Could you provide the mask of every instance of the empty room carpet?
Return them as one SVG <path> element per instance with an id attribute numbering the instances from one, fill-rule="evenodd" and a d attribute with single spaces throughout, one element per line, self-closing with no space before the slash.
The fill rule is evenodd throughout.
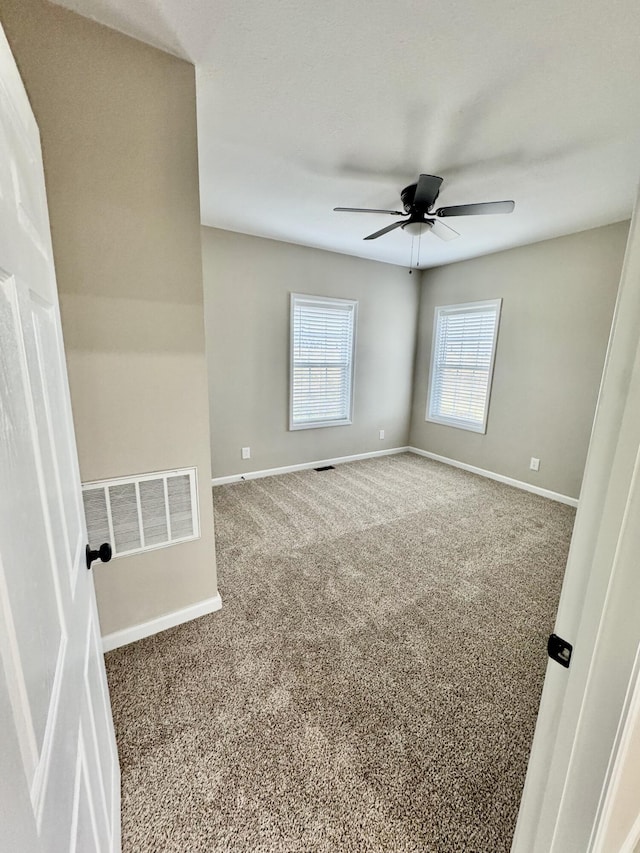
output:
<path id="1" fill-rule="evenodd" d="M 307 471 L 214 488 L 214 503 L 222 611 L 107 654 L 107 665 L 122 771 L 124 851 L 209 851 L 372 853 L 507 853 L 512 839 L 546 666 L 546 636 L 552 631 L 575 513 L 571 508 L 408 453 L 342 465 L 324 472 Z"/>

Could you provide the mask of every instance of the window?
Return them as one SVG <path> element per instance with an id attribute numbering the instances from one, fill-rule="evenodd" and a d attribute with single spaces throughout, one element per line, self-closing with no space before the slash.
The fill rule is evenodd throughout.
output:
<path id="1" fill-rule="evenodd" d="M 356 301 L 291 294 L 291 355 L 290 430 L 351 424 L 352 412 L 355 337 L 357 306 Z"/>
<path id="2" fill-rule="evenodd" d="M 437 307 L 435 313 L 429 390 L 427 405 L 426 420 L 432 421 L 478 432 L 485 433 L 501 305 L 501 299 L 488 301 Z"/>

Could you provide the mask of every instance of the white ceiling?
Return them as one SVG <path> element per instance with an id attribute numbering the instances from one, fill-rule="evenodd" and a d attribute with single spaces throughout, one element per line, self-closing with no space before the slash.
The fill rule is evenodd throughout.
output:
<path id="1" fill-rule="evenodd" d="M 506 199 L 516 200 L 516 212 L 508 216 L 465 217 L 449 221 L 462 236 L 446 244 L 428 233 L 420 239 L 420 267 L 434 266 L 628 218 L 640 172 L 640 4 L 633 0 L 335 0 L 64 0 L 64 6 L 192 61 L 196 64 L 202 219 L 204 224 L 407 266 L 415 264 L 418 245 L 400 229 L 375 241 L 362 242 L 365 235 L 394 221 L 391 217 L 332 212 L 334 206 L 401 208 L 399 191 L 423 172 L 444 176 L 439 205 Z"/>

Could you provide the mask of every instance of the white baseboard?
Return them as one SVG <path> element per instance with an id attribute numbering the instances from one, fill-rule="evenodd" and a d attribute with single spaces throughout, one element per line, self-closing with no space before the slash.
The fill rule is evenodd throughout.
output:
<path id="1" fill-rule="evenodd" d="M 218 595 L 181 609 L 171 612 L 152 620 L 137 624 L 128 628 L 102 636 L 103 651 L 107 652 L 111 650 L 128 644 L 216 611 L 221 609 L 222 605 L 221 597 Z"/>
<path id="2" fill-rule="evenodd" d="M 409 451 L 410 447 L 399 447 L 395 448 L 327 459 L 262 470 L 212 478 L 212 485 L 217 486 L 247 480 L 255 479 L 331 465 L 336 465 L 381 456 L 397 454 Z"/>
<path id="3" fill-rule="evenodd" d="M 471 472 L 476 474 L 544 497 L 574 507 L 578 507 L 578 499 L 546 489 L 500 474 L 482 469 L 475 466 L 445 457 L 414 447 L 408 447 L 407 450 L 412 453 L 458 468 Z"/>

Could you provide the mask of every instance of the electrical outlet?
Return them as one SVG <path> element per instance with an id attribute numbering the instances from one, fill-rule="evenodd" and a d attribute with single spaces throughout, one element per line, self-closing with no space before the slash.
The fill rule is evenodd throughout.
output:
<path id="1" fill-rule="evenodd" d="M 385 438 L 385 431 L 386 430 L 382 429 L 380 430 L 379 431 L 379 439 L 382 440 Z"/>
<path id="2" fill-rule="evenodd" d="M 247 460 L 251 458 L 251 448 L 249 447 L 243 447 L 241 450 L 242 459 Z"/>
<path id="3" fill-rule="evenodd" d="M 540 463 L 540 459 L 539 458 L 531 457 L 530 464 L 530 469 L 534 471 L 538 471 L 539 469 Z"/>

